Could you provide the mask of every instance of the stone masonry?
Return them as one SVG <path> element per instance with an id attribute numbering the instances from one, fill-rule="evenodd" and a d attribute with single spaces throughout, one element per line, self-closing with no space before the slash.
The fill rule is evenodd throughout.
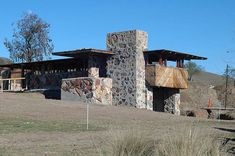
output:
<path id="1" fill-rule="evenodd" d="M 97 57 L 90 55 L 88 61 L 88 77 L 81 77 L 65 79 L 62 79 L 61 92 L 61 99 L 64 100 L 74 100 L 91 103 L 101 104 L 108 105 L 112 105 L 112 79 L 108 78 L 104 78 L 102 77 L 106 75 L 106 71 L 105 67 L 106 63 L 106 59 L 105 59 L 101 57 Z"/>
<path id="2" fill-rule="evenodd" d="M 153 110 L 153 88 L 150 86 L 146 85 L 146 95 L 145 93 L 146 97 L 146 106 L 147 110 Z"/>
<path id="3" fill-rule="evenodd" d="M 100 104 L 107 105 L 112 105 L 112 90 L 111 92 L 112 84 L 112 79 L 108 78 L 104 78 L 86 77 L 82 77 L 78 78 L 62 79 L 61 94 L 61 99 L 64 100 L 74 100 L 84 102 Z"/>
<path id="4" fill-rule="evenodd" d="M 173 114 L 180 115 L 180 96 L 179 89 L 166 89 L 166 93 L 165 93 L 166 95 L 164 96 L 168 97 L 164 100 L 164 112 L 167 112 Z"/>
<path id="5" fill-rule="evenodd" d="M 144 50 L 147 50 L 148 46 L 148 35 L 146 32 L 138 30 L 132 30 L 134 31 L 129 31 L 113 33 L 109 33 L 107 36 L 107 48 L 112 51 L 115 55 L 112 56 L 110 60 L 107 61 L 107 75 L 113 79 L 113 86 L 112 90 L 113 94 L 113 105 L 123 105 L 134 106 L 138 108 L 146 108 L 146 98 L 145 75 L 145 63 L 143 53 Z"/>

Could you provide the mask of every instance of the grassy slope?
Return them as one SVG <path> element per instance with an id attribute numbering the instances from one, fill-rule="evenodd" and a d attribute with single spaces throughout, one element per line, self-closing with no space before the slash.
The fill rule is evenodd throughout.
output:
<path id="1" fill-rule="evenodd" d="M 120 132 L 122 133 L 131 132 L 137 136 L 143 132 L 148 137 L 161 142 L 169 138 L 173 138 L 184 133 L 187 130 L 198 128 L 201 134 L 209 136 L 234 138 L 234 134 L 229 132 L 229 130 L 235 130 L 235 125 L 234 121 L 230 122 L 224 121 L 219 122 L 217 121 L 192 118 L 180 117 L 164 113 L 160 113 L 144 110 L 126 107 L 122 107 L 91 105 L 90 108 L 90 130 L 86 131 L 85 122 L 86 124 L 86 105 L 78 102 L 73 102 L 50 100 L 46 100 L 35 94 L 18 94 L 2 93 L 0 97 L 0 153 L 4 155 L 77 155 L 82 153 L 82 155 L 96 155 L 101 152 L 109 151 L 109 149 L 115 134 Z"/>
<path id="2" fill-rule="evenodd" d="M 200 73 L 196 73 L 193 77 L 193 81 L 198 82 L 204 82 L 210 85 L 216 86 L 224 84 L 225 80 L 221 75 L 216 74 L 208 72 L 198 72 Z"/>

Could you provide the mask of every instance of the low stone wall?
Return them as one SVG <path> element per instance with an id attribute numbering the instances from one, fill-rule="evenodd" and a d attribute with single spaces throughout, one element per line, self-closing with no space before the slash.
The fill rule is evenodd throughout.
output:
<path id="1" fill-rule="evenodd" d="M 61 99 L 64 100 L 73 100 L 91 103 L 94 103 L 108 105 L 112 105 L 112 93 L 111 88 L 112 90 L 112 79 L 108 78 L 103 78 L 85 77 L 82 77 L 78 78 L 62 79 L 61 94 Z"/>

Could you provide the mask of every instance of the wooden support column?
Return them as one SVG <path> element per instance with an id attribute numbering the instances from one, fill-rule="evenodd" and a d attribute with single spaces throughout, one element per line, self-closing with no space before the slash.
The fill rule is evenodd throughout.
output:
<path id="1" fill-rule="evenodd" d="M 147 54 L 144 58 L 145 58 L 145 65 L 149 65 L 150 64 L 149 57 Z"/>
<path id="2" fill-rule="evenodd" d="M 182 58 L 182 68 L 184 68 L 184 60 Z"/>
<path id="3" fill-rule="evenodd" d="M 16 80 L 13 80 L 13 91 L 16 91 Z"/>
<path id="4" fill-rule="evenodd" d="M 45 64 L 43 64 L 41 68 L 41 75 L 44 75 L 45 73 Z"/>
<path id="5" fill-rule="evenodd" d="M 3 94 L 3 80 L 1 80 L 1 91 Z"/>
<path id="6" fill-rule="evenodd" d="M 8 83 L 8 90 L 11 90 L 11 80 L 9 78 Z"/>
<path id="7" fill-rule="evenodd" d="M 167 68 L 167 59 L 164 60 L 164 64 Z"/>
<path id="8" fill-rule="evenodd" d="M 159 64 L 162 65 L 163 65 L 163 61 L 161 56 L 159 59 Z"/>
<path id="9" fill-rule="evenodd" d="M 176 67 L 179 68 L 180 67 L 180 63 L 178 59 L 176 62 Z"/>
<path id="10" fill-rule="evenodd" d="M 179 66 L 177 67 L 181 68 L 182 64 L 181 60 L 179 60 Z"/>
<path id="11" fill-rule="evenodd" d="M 21 66 L 21 77 L 25 77 L 25 71 L 23 66 Z M 21 80 L 21 87 L 24 88 L 25 88 L 26 85 L 24 80 Z"/>

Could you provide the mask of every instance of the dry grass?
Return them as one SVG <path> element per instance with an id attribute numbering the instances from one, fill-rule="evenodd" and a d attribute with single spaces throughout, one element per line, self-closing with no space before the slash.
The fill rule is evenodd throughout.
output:
<path id="1" fill-rule="evenodd" d="M 0 95 L 0 155 L 23 155 L 27 156 L 38 155 L 54 155 L 58 156 L 71 155 L 94 156 L 130 155 L 156 155 L 160 151 L 166 155 L 166 151 L 172 149 L 167 147 L 176 146 L 174 142 L 182 142 L 177 146 L 179 151 L 189 147 L 184 144 L 189 141 L 189 129 L 192 129 L 193 138 L 200 138 L 196 141 L 194 141 L 190 147 L 197 146 L 194 150 L 200 149 L 203 144 L 202 140 L 206 138 L 210 139 L 213 138 L 214 134 L 222 140 L 225 138 L 231 140 L 223 148 L 225 153 L 231 154 L 226 151 L 234 148 L 233 141 L 235 137 L 234 133 L 229 132 L 235 130 L 235 121 L 223 121 L 209 120 L 176 116 L 164 113 L 158 113 L 150 111 L 126 107 L 120 107 L 93 105 L 90 106 L 90 130 L 86 132 L 86 106 L 82 103 L 66 101 L 52 100 L 45 100 L 40 96 L 33 94 L 22 94 L 4 93 Z M 209 147 L 212 145 L 217 149 L 215 142 L 207 144 L 206 139 L 204 144 Z M 202 133 L 194 133 L 194 127 L 199 128 Z M 230 134 L 230 136 L 223 137 L 224 134 Z M 172 151 L 174 156 L 176 152 Z"/>
<path id="2" fill-rule="evenodd" d="M 218 143 L 217 143 L 216 139 L 213 135 L 207 136 L 209 135 L 203 135 L 202 131 L 198 129 L 191 129 L 187 130 L 183 130 L 178 134 L 174 136 L 170 136 L 166 137 L 164 141 L 160 141 L 162 142 L 157 146 L 156 155 L 163 156 L 213 156 L 221 156 L 220 152 Z"/>
<path id="3" fill-rule="evenodd" d="M 114 132 L 113 138 L 111 142 L 111 147 L 110 155 L 115 156 L 154 156 L 155 154 L 155 142 L 154 140 L 147 137 L 143 132 L 138 131 L 134 130 L 136 131 L 131 130 L 133 131 L 128 131 L 116 133 L 116 135 Z"/>
<path id="4" fill-rule="evenodd" d="M 134 130 L 119 132 L 111 132 L 111 140 L 107 140 L 107 146 L 110 147 L 105 150 L 100 150 L 100 155 L 103 156 L 109 155 L 116 156 L 218 156 L 222 155 L 220 152 L 219 145 L 214 135 L 207 136 L 202 134 L 199 129 L 190 128 L 186 130 L 185 129 L 181 129 L 174 133 L 174 137 L 172 134 L 169 134 L 160 139 L 158 137 L 154 137 L 154 134 L 147 133 L 140 130 Z"/>

